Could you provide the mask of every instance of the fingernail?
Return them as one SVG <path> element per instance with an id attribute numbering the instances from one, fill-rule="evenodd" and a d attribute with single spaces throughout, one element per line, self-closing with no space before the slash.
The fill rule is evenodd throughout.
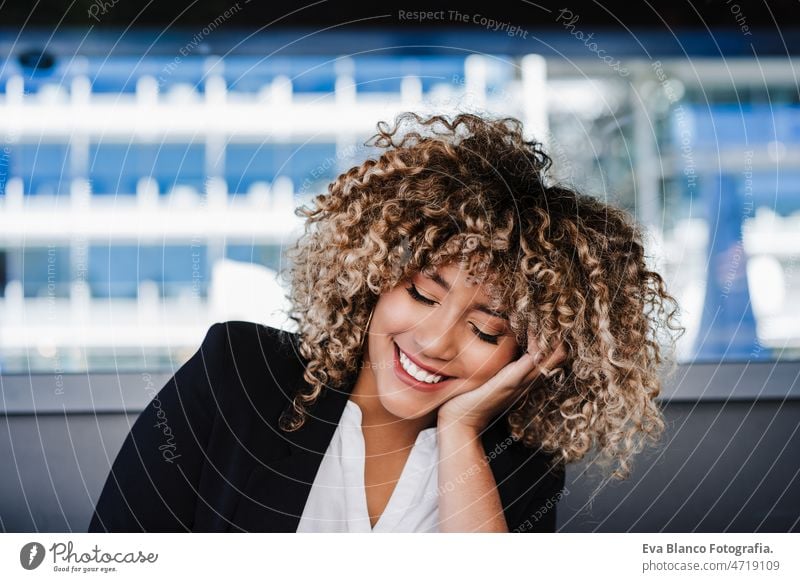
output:
<path id="1" fill-rule="evenodd" d="M 543 353 L 541 351 L 534 356 L 533 357 L 534 364 L 538 364 L 542 361 L 543 357 Z"/>

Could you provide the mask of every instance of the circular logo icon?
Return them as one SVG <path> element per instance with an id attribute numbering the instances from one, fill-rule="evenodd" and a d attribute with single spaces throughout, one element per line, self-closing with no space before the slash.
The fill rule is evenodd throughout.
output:
<path id="1" fill-rule="evenodd" d="M 29 542 L 23 546 L 20 552 L 20 562 L 23 568 L 27 570 L 32 570 L 38 567 L 44 559 L 45 555 L 45 549 L 42 544 L 35 542 Z"/>

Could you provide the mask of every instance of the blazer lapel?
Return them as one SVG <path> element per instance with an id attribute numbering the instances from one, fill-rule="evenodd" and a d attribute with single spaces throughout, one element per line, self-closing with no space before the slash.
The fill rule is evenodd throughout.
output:
<path id="1" fill-rule="evenodd" d="M 342 415 L 350 393 L 341 389 L 327 388 L 309 410 L 304 425 L 295 432 L 281 432 L 288 445 L 284 453 L 253 468 L 242 491 L 242 496 L 235 510 L 229 530 L 255 532 L 296 532 L 309 494 L 320 465 Z M 343 386 L 351 387 L 353 383 L 345 382 Z"/>

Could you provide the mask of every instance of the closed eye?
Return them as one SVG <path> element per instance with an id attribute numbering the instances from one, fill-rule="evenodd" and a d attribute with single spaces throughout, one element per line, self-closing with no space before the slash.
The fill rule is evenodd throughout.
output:
<path id="1" fill-rule="evenodd" d="M 415 285 L 412 283 L 406 289 L 410 296 L 417 301 L 426 305 L 431 306 L 435 305 L 437 302 L 426 297 L 419 293 Z M 494 345 L 498 345 L 498 339 L 504 334 L 496 335 L 485 334 L 472 324 L 471 325 L 475 333 L 481 340 Z"/>
<path id="2" fill-rule="evenodd" d="M 409 293 L 414 299 L 427 305 L 433 305 L 437 302 L 421 295 L 413 283 L 406 289 Z"/>

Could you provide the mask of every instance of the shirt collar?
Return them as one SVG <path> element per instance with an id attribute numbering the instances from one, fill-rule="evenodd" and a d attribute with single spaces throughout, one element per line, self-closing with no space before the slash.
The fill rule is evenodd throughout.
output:
<path id="1" fill-rule="evenodd" d="M 360 430 L 363 417 L 362 411 L 359 405 L 349 398 L 345 404 L 345 409 L 340 422 L 350 427 L 356 427 Z M 419 444 L 424 443 L 435 447 L 437 442 L 437 430 L 435 426 L 421 430 L 418 435 L 415 441 L 415 446 Z"/>

